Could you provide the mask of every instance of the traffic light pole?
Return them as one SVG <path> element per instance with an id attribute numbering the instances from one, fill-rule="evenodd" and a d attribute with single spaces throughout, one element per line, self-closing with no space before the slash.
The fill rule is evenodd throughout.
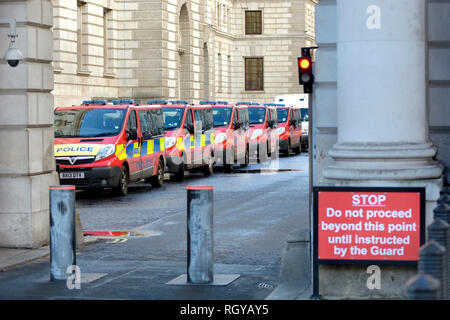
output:
<path id="1" fill-rule="evenodd" d="M 299 79 L 299 84 L 303 85 L 304 93 L 308 93 L 308 140 L 309 162 L 309 203 L 308 207 L 309 211 L 310 248 L 310 258 L 312 262 L 311 268 L 312 284 L 313 293 L 312 294 L 311 299 L 320 299 L 319 291 L 318 284 L 319 286 L 318 277 L 318 267 L 314 252 L 315 243 L 314 242 L 315 236 L 314 232 L 313 211 L 313 203 L 314 199 L 313 195 L 314 181 L 314 174 L 315 142 L 314 134 L 315 134 L 314 126 L 315 110 L 313 110 L 313 95 L 314 73 L 314 63 L 311 56 L 311 50 L 319 48 L 317 47 L 307 47 L 301 48 L 302 57 L 298 57 Z"/>
<path id="2" fill-rule="evenodd" d="M 314 236 L 313 211 L 313 198 L 314 176 L 315 172 L 314 168 L 315 146 L 314 127 L 315 113 L 313 109 L 313 93 L 308 94 L 308 122 L 309 120 L 308 129 L 308 140 L 309 162 L 309 216 L 310 244 L 310 258 L 312 262 L 312 268 L 311 272 L 312 280 L 312 294 L 311 299 L 320 299 L 319 291 L 318 272 L 318 267 L 317 262 L 315 258 L 314 251 Z M 314 63 L 313 66 L 314 69 Z"/>

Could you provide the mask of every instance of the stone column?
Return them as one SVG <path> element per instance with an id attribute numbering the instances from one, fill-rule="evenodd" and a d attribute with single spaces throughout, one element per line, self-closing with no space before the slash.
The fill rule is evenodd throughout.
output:
<path id="1" fill-rule="evenodd" d="M 427 223 L 432 222 L 431 211 L 438 197 L 441 183 L 442 167 L 432 159 L 436 153 L 436 149 L 429 140 L 427 103 L 426 10 L 426 0 L 381 0 L 377 1 L 363 0 L 337 0 L 337 142 L 329 152 L 334 162 L 324 170 L 323 175 L 332 185 L 427 186 Z"/>
<path id="2" fill-rule="evenodd" d="M 52 6 L 50 0 L 31 0 L 27 1 L 12 1 L 0 3 L 0 18 L 14 18 L 17 23 L 17 32 L 16 45 L 25 57 L 15 69 L 11 67 L 2 59 L 0 63 L 0 97 L 1 101 L 0 132 L 0 149 L 2 153 L 0 160 L 0 247 L 10 247 L 33 248 L 48 242 L 49 234 L 49 199 L 48 186 L 58 184 L 53 155 L 53 94 L 53 70 L 52 65 L 53 36 L 51 30 L 53 18 Z M 6 25 L 0 25 L 0 56 L 3 57 L 9 43 L 7 35 L 10 28 Z"/>

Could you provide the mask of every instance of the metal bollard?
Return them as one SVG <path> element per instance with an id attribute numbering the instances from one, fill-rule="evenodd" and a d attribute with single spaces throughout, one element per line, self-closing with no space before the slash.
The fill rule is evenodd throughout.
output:
<path id="1" fill-rule="evenodd" d="M 448 299 L 450 292 L 450 254 L 449 250 L 450 246 L 450 233 L 449 224 L 441 219 L 434 219 L 434 221 L 427 227 L 428 231 L 428 239 L 436 241 L 440 245 L 445 248 L 446 251 L 444 255 L 444 271 L 442 287 L 443 299 Z"/>
<path id="2" fill-rule="evenodd" d="M 438 280 L 431 276 L 426 274 L 419 274 L 409 279 L 407 283 L 406 283 L 408 295 L 408 300 L 436 300 L 438 292 L 440 286 Z"/>
<path id="3" fill-rule="evenodd" d="M 439 245 L 435 240 L 429 241 L 420 248 L 419 255 L 419 260 L 418 265 L 419 273 L 424 273 L 428 274 L 432 276 L 439 281 L 440 285 L 437 295 L 438 300 L 443 298 L 443 290 L 442 290 L 444 282 L 443 276 L 444 272 L 444 260 L 445 248 Z"/>
<path id="4" fill-rule="evenodd" d="M 187 282 L 194 284 L 206 284 L 214 282 L 213 257 L 213 186 L 204 187 L 188 186 L 187 188 L 187 253 L 188 257 L 187 270 Z"/>
<path id="5" fill-rule="evenodd" d="M 438 204 L 438 206 L 433 209 L 434 215 L 434 219 L 441 219 L 446 222 L 450 224 L 450 204 L 441 202 L 443 203 Z"/>
<path id="6" fill-rule="evenodd" d="M 51 281 L 58 280 L 67 280 L 68 276 L 66 272 L 68 267 L 72 265 L 76 265 L 76 243 L 75 220 L 75 186 L 49 186 L 50 208 L 50 277 Z"/>

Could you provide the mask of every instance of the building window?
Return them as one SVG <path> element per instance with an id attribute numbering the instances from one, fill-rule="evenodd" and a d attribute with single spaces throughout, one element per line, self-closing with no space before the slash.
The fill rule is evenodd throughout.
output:
<path id="1" fill-rule="evenodd" d="M 245 11 L 245 34 L 249 35 L 254 34 L 262 34 L 262 11 L 258 10 L 256 11 Z"/>
<path id="2" fill-rule="evenodd" d="M 223 78 L 222 65 L 223 61 L 222 60 L 222 56 L 219 52 L 218 54 L 218 65 L 217 69 L 218 77 L 218 93 L 222 93 L 223 81 L 222 83 Z"/>
<path id="3" fill-rule="evenodd" d="M 245 58 L 245 90 L 260 90 L 258 91 L 264 90 L 263 64 L 263 58 Z"/>
<path id="4" fill-rule="evenodd" d="M 215 22 L 217 26 L 220 26 L 220 5 L 217 1 L 216 3 L 216 7 L 215 18 Z"/>
<path id="5" fill-rule="evenodd" d="M 229 54 L 227 57 L 228 63 L 227 68 L 228 66 L 228 79 L 227 77 L 228 83 L 228 93 L 232 94 L 232 84 L 231 79 L 232 81 L 231 72 L 231 57 Z"/>
<path id="6" fill-rule="evenodd" d="M 104 66 L 104 73 L 110 73 L 111 71 L 110 61 L 111 57 L 110 52 L 109 29 L 110 31 L 109 25 L 109 21 L 111 10 L 107 8 L 104 8 L 103 13 L 103 27 L 104 25 L 103 32 L 104 39 L 103 44 Z"/>
<path id="7" fill-rule="evenodd" d="M 226 29 L 229 33 L 231 29 L 230 27 L 231 23 L 230 23 L 231 21 L 230 10 L 227 6 L 227 13 L 226 28 Z"/>
<path id="8" fill-rule="evenodd" d="M 84 66 L 84 60 L 83 39 L 83 18 L 84 6 L 84 2 L 78 2 L 77 9 L 77 57 L 78 69 L 79 71 L 83 70 Z"/>

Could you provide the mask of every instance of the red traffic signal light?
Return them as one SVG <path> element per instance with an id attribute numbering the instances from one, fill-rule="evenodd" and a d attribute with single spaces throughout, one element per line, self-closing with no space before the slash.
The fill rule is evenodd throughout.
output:
<path id="1" fill-rule="evenodd" d="M 314 77 L 312 69 L 312 62 L 310 52 L 310 48 L 302 48 L 302 56 L 298 58 L 299 81 L 299 85 L 303 85 L 304 93 L 312 93 L 312 86 L 314 82 Z"/>
<path id="2" fill-rule="evenodd" d="M 309 68 L 310 68 L 311 64 L 311 63 L 310 59 L 306 58 L 300 58 L 298 61 L 298 65 L 301 69 L 305 70 Z"/>

